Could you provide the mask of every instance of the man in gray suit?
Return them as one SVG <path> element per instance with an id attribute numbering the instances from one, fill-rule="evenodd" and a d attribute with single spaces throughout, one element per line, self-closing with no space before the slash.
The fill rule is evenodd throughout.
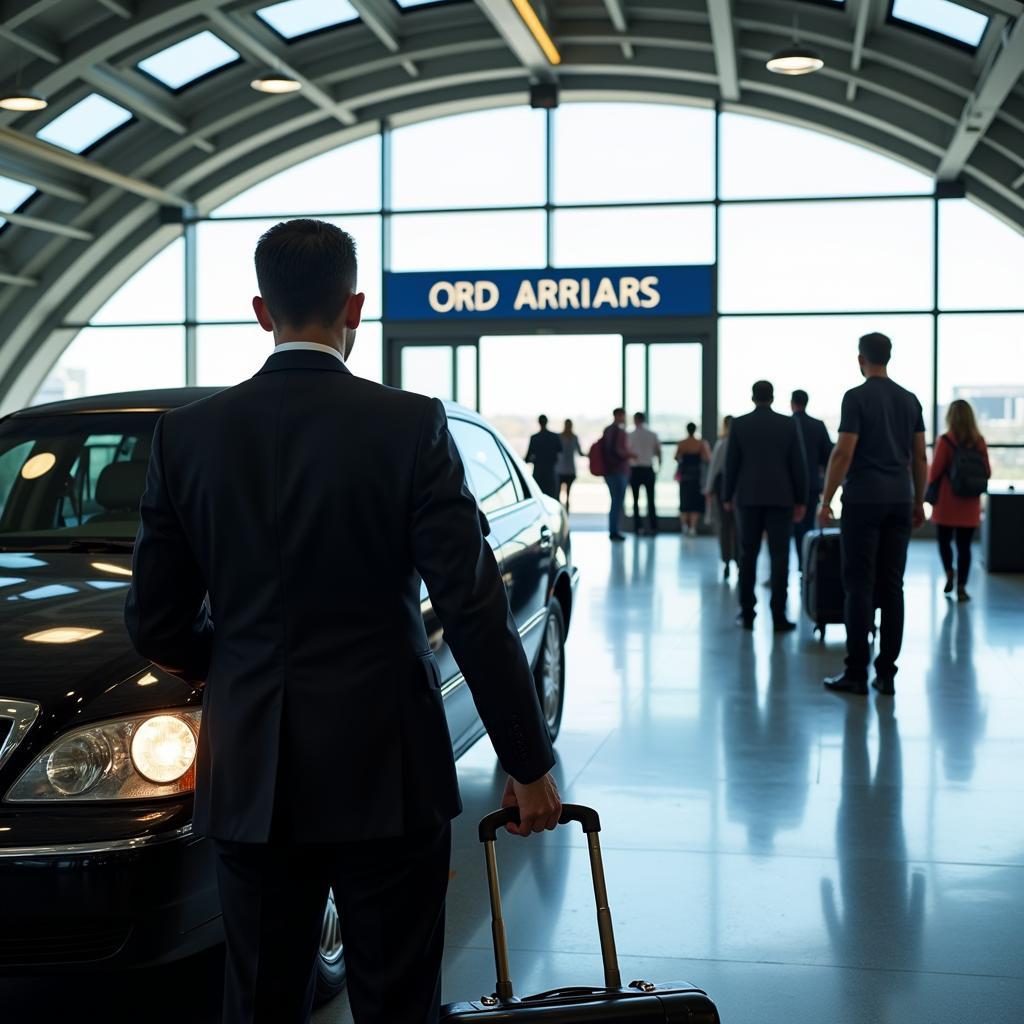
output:
<path id="1" fill-rule="evenodd" d="M 769 381 L 757 381 L 753 386 L 754 411 L 733 421 L 728 448 L 724 500 L 727 511 L 737 507 L 742 549 L 740 568 L 740 613 L 738 620 L 745 630 L 752 630 L 756 604 L 755 573 L 763 535 L 767 534 L 771 565 L 771 610 L 776 633 L 795 629 L 795 624 L 786 618 L 789 552 L 792 523 L 801 521 L 805 515 L 808 490 L 807 464 L 800 433 L 794 420 L 771 410 L 775 390 Z"/>

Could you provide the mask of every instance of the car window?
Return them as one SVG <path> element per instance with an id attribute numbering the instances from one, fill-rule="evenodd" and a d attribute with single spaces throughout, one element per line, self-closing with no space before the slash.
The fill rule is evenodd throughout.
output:
<path id="1" fill-rule="evenodd" d="M 77 537 L 133 538 L 138 526 L 138 506 L 144 487 L 155 414 L 113 412 L 109 413 L 9 419 L 0 430 L 0 543 L 7 544 L 20 535 L 56 542 Z"/>
<path id="2" fill-rule="evenodd" d="M 462 420 L 452 419 L 449 423 L 449 428 L 460 450 L 466 468 L 470 486 L 483 512 L 488 515 L 514 504 L 520 499 L 504 454 L 494 436 L 487 430 Z"/>

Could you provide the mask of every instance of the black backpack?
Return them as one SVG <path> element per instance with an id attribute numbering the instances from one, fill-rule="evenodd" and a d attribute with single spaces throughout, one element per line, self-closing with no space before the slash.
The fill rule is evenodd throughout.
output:
<path id="1" fill-rule="evenodd" d="M 986 492 L 989 474 L 985 459 L 978 447 L 972 446 L 953 445 L 953 455 L 949 471 L 950 484 L 954 494 L 959 497 L 977 497 Z"/>

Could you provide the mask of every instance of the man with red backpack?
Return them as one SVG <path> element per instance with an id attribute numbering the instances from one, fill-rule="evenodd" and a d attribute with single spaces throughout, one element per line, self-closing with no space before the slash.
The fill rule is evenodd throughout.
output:
<path id="1" fill-rule="evenodd" d="M 591 447 L 589 454 L 591 472 L 595 475 L 604 477 L 609 490 L 611 501 L 609 516 L 609 536 L 612 541 L 620 542 L 625 540 L 620 528 L 631 463 L 636 458 L 630 449 L 625 429 L 626 413 L 623 408 L 616 408 L 613 412 L 613 421 L 604 431 L 600 440 Z"/>

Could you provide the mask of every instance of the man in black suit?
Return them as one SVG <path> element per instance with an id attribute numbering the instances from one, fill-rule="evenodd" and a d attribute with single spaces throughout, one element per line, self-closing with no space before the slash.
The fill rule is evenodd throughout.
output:
<path id="1" fill-rule="evenodd" d="M 803 572 L 802 550 L 804 537 L 813 528 L 819 499 L 824 482 L 825 471 L 834 445 L 824 422 L 809 415 L 806 411 L 809 399 L 806 391 L 799 389 L 792 392 L 791 407 L 793 417 L 800 431 L 807 462 L 809 490 L 803 519 L 792 526 L 799 569 Z"/>
<path id="2" fill-rule="evenodd" d="M 543 492 L 547 495 L 557 499 L 559 488 L 556 471 L 556 467 L 562 452 L 562 444 L 559 436 L 548 429 L 548 417 L 541 414 L 538 418 L 539 431 L 530 437 L 525 461 L 534 465 L 534 477 Z"/>
<path id="3" fill-rule="evenodd" d="M 440 402 L 357 379 L 346 367 L 365 297 L 356 290 L 356 255 L 350 236 L 323 221 L 296 220 L 271 227 L 256 247 L 257 319 L 275 337 L 276 349 L 253 379 L 163 416 L 154 437 L 125 619 L 137 650 L 171 672 L 206 685 L 197 767 L 195 830 L 215 840 L 227 949 L 224 1022 L 298 1024 L 309 1019 L 321 922 L 329 886 L 333 888 L 343 930 L 351 1006 L 359 1024 L 421 1024 L 437 1020 L 451 821 L 461 809 L 438 672 L 419 611 L 422 576 L 509 780 L 504 803 L 520 807 L 519 835 L 554 827 L 560 812 L 551 743 L 498 569 Z"/>
<path id="4" fill-rule="evenodd" d="M 772 411 L 773 387 L 769 381 L 758 381 L 753 386 L 754 411 L 732 421 L 727 454 L 724 498 L 727 511 L 737 507 L 741 537 L 740 586 L 740 614 L 737 619 L 745 629 L 752 629 L 755 612 L 755 573 L 763 534 L 767 533 L 771 565 L 771 609 L 776 633 L 791 631 L 796 625 L 786 618 L 789 552 L 792 523 L 803 520 L 808 489 L 806 461 L 799 431 L 793 419 Z"/>

